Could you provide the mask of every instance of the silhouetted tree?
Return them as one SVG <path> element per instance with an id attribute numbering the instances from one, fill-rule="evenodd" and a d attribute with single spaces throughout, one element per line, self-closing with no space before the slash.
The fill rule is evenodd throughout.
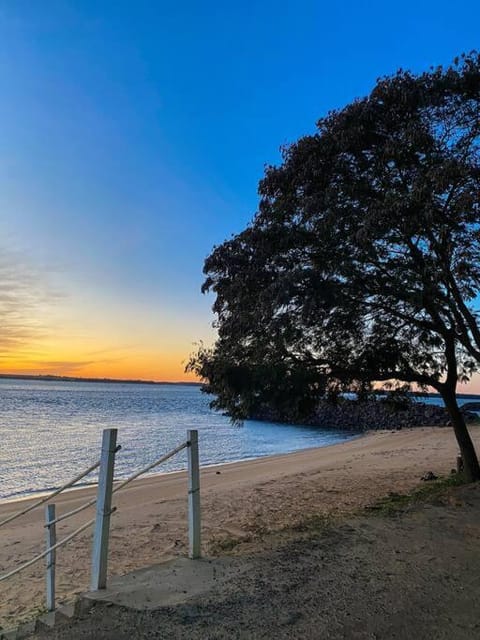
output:
<path id="1" fill-rule="evenodd" d="M 458 381 L 466 381 L 480 365 L 480 330 L 475 303 L 480 283 L 480 56 L 474 53 L 463 56 L 449 67 L 433 69 L 418 76 L 404 71 L 378 81 L 370 95 L 318 121 L 316 132 L 283 149 L 283 164 L 268 167 L 260 184 L 260 209 L 247 229 L 215 249 L 205 262 L 203 291 L 215 292 L 214 312 L 217 316 L 218 339 L 212 349 L 200 349 L 188 366 L 205 380 L 204 390 L 217 396 L 213 404 L 236 418 L 247 416 L 258 404 L 293 404 L 299 413 L 310 411 L 321 392 L 392 379 L 438 390 L 450 414 L 469 480 L 480 479 L 479 463 L 455 395 Z"/>

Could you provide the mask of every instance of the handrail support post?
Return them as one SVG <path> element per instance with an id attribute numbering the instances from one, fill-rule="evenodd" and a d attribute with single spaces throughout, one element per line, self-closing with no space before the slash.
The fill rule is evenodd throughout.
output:
<path id="1" fill-rule="evenodd" d="M 46 606 L 48 611 L 50 612 L 55 610 L 55 575 L 56 553 L 56 549 L 52 549 L 56 543 L 55 505 L 56 504 L 50 504 L 45 507 L 46 531 L 46 546 L 47 550 L 51 549 L 46 556 Z"/>
<path id="2" fill-rule="evenodd" d="M 188 459 L 188 517 L 189 539 L 189 557 L 193 560 L 201 557 L 201 525 L 200 502 L 200 484 L 199 461 L 198 434 L 198 430 L 189 430 L 187 433 L 187 441 L 188 445 L 187 449 Z"/>
<path id="3" fill-rule="evenodd" d="M 117 429 L 105 429 L 103 433 L 101 459 L 98 484 L 96 520 L 93 544 L 92 557 L 91 590 L 94 591 L 106 588 L 108 557 L 109 535 L 114 469 L 117 434 Z"/>

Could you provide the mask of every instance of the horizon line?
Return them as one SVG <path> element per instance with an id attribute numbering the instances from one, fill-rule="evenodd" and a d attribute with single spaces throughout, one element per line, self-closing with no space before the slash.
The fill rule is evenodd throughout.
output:
<path id="1" fill-rule="evenodd" d="M 84 382 L 111 383 L 141 384 L 160 385 L 182 385 L 199 386 L 203 383 L 192 381 L 160 381 L 140 379 L 108 378 L 73 376 L 66 376 L 54 374 L 24 374 L 0 373 L 0 379 L 21 379 L 32 380 Z"/>

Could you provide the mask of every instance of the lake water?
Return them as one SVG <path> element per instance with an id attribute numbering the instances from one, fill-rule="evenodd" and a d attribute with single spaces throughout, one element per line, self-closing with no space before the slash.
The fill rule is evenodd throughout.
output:
<path id="1" fill-rule="evenodd" d="M 430 404 L 443 406 L 443 402 L 440 396 L 430 395 L 432 396 L 419 396 L 415 398 L 416 401 L 421 402 L 426 404 Z M 465 404 L 473 402 L 477 403 L 480 402 L 480 395 L 473 395 L 463 394 L 456 397 L 459 406 L 461 407 Z M 477 411 L 473 411 L 473 413 L 480 413 Z"/>
<path id="2" fill-rule="evenodd" d="M 334 444 L 353 437 L 350 433 L 304 426 L 294 426 L 252 421 L 247 421 L 241 426 L 232 426 L 229 419 L 208 409 L 209 400 L 196 386 L 178 385 L 153 385 L 0 379 L 0 499 L 13 499 L 62 485 L 99 458 L 102 429 L 118 427 L 118 442 L 123 446 L 116 460 L 116 477 L 124 478 L 153 461 L 185 440 L 187 429 L 199 429 L 201 465 L 214 464 L 295 451 L 307 448 Z M 186 468 L 186 452 L 182 453 L 161 466 L 162 472 Z M 93 483 L 97 477 L 93 474 L 85 480 Z"/>

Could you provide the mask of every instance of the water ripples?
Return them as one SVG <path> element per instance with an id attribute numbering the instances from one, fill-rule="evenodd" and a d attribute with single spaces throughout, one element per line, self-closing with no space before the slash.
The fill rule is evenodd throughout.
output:
<path id="1" fill-rule="evenodd" d="M 123 448 L 117 457 L 116 478 L 123 478 L 151 462 L 184 440 L 188 429 L 199 429 L 201 465 L 214 464 L 288 452 L 311 447 L 330 445 L 352 437 L 349 433 L 311 427 L 247 421 L 241 427 L 232 425 L 228 418 L 209 409 L 208 400 L 195 385 L 146 385 L 2 379 L 0 383 L 0 435 L 2 443 L 0 451 L 0 499 L 10 499 L 59 486 L 88 466 L 99 457 L 102 429 L 119 428 L 118 439 Z M 186 467 L 186 454 L 183 452 L 162 466 L 162 471 L 178 470 Z M 93 474 L 86 479 L 93 483 L 97 477 Z"/>

